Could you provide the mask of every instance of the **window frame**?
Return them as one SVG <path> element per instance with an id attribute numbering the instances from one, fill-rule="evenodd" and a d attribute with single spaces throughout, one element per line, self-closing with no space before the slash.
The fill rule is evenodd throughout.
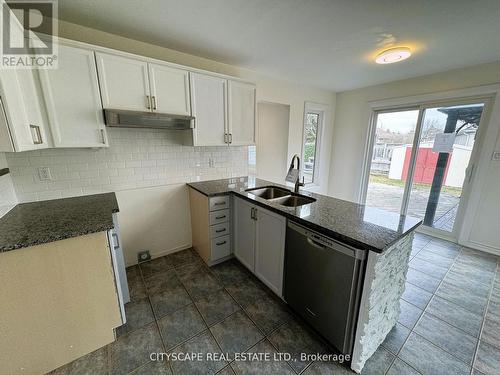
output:
<path id="1" fill-rule="evenodd" d="M 311 182 L 306 182 L 305 187 L 320 186 L 320 169 L 321 149 L 325 115 L 325 109 L 320 109 L 312 103 L 306 103 L 304 110 L 302 138 L 301 162 L 301 171 L 302 177 L 304 176 L 305 154 L 306 132 L 307 114 L 314 114 L 318 115 L 318 126 L 316 136 L 316 144 L 314 164 Z"/>

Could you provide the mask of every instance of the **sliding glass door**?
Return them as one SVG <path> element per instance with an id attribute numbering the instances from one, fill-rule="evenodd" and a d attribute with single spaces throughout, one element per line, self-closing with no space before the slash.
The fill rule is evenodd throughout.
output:
<path id="1" fill-rule="evenodd" d="M 380 111 L 375 113 L 374 132 L 369 176 L 366 187 L 365 204 L 417 217 L 423 220 L 424 226 L 432 231 L 447 233 L 449 237 L 453 237 L 462 204 L 464 184 L 468 183 L 472 177 L 472 162 L 474 148 L 485 104 L 483 101 L 469 101 L 462 104 L 438 105 L 424 105 L 404 110 Z"/>

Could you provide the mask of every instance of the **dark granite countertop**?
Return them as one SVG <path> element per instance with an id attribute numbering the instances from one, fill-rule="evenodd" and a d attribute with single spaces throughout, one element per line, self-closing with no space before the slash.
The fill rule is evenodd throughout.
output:
<path id="1" fill-rule="evenodd" d="M 12 250 L 74 237 L 108 230 L 114 227 L 112 213 L 119 211 L 118 204 L 114 193 L 100 194 L 19 204 L 0 219 L 0 253 Z"/>
<path id="2" fill-rule="evenodd" d="M 188 183 L 188 185 L 206 196 L 224 195 L 231 193 L 278 213 L 282 214 L 293 221 L 306 226 L 339 241 L 360 249 L 373 251 L 380 253 L 420 225 L 421 220 L 413 217 L 401 215 L 375 208 L 305 191 L 300 191 L 301 194 L 315 198 L 316 202 L 295 208 L 283 206 L 258 197 L 244 190 L 251 188 L 269 186 L 284 186 L 257 178 L 247 177 L 226 179 Z"/>

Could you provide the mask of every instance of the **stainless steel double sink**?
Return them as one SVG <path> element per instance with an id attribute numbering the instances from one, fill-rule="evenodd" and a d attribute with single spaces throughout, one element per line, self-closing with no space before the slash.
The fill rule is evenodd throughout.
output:
<path id="1" fill-rule="evenodd" d="M 283 188 L 271 186 L 265 187 L 255 188 L 244 190 L 251 194 L 270 201 L 287 207 L 296 207 L 312 203 L 316 201 L 314 198 L 307 196 L 291 192 L 290 190 Z"/>

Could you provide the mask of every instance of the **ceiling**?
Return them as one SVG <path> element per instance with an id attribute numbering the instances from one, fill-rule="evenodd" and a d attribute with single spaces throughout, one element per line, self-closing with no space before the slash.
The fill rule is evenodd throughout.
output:
<path id="1" fill-rule="evenodd" d="M 492 61 L 500 60 L 500 1 L 496 0 L 276 0 L 141 0 L 67 0 L 59 2 L 59 17 L 63 20 L 119 35 L 253 70 L 269 76 L 336 91 L 340 91 Z M 376 65 L 373 61 L 375 54 L 389 46 L 407 45 L 415 52 L 409 60 L 393 65 Z"/>

